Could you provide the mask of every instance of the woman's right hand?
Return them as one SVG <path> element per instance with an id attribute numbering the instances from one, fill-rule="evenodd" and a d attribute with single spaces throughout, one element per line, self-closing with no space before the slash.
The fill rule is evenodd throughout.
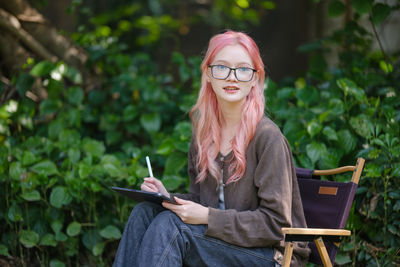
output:
<path id="1" fill-rule="evenodd" d="M 169 193 L 164 186 L 161 181 L 153 177 L 148 177 L 144 178 L 144 181 L 141 186 L 141 190 L 146 191 L 160 193 L 168 197 L 170 197 L 170 195 Z"/>

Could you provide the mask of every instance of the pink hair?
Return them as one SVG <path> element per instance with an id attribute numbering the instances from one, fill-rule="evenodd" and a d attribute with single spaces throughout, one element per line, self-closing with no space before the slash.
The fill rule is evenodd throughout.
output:
<path id="1" fill-rule="evenodd" d="M 242 117 L 240 122 L 239 129 L 232 142 L 233 157 L 231 161 L 229 170 L 232 174 L 228 179 L 227 183 L 238 181 L 244 175 L 246 167 L 246 161 L 245 154 L 247 147 L 255 132 L 258 123 L 264 114 L 265 102 L 263 91 L 265 75 L 264 66 L 257 46 L 253 39 L 244 33 L 231 31 L 213 36 L 209 43 L 208 49 L 201 65 L 202 74 L 201 85 L 197 102 L 190 112 L 194 130 L 195 140 L 195 144 L 197 149 L 196 166 L 199 171 L 196 181 L 199 182 L 203 181 L 209 172 L 218 182 L 218 177 L 221 173 L 215 161 L 219 152 L 221 142 L 220 138 L 221 134 L 221 124 L 223 120 L 222 114 L 217 101 L 216 96 L 210 84 L 206 78 L 208 67 L 218 52 L 227 45 L 234 45 L 239 44 L 247 51 L 252 60 L 257 73 L 254 77 L 259 79 L 248 95 L 242 108 Z"/>

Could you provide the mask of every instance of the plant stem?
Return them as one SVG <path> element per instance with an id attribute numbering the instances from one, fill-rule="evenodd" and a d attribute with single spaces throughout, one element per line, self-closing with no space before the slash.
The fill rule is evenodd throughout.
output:
<path id="1" fill-rule="evenodd" d="M 390 58 L 387 54 L 384 49 L 381 41 L 376 29 L 374 22 L 372 20 L 372 14 L 369 14 L 369 18 L 374 34 L 379 46 L 381 51 L 386 59 L 393 65 L 393 63 Z"/>

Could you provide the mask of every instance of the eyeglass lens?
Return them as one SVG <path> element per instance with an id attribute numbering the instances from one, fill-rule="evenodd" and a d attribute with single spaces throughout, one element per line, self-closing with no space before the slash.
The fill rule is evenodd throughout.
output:
<path id="1" fill-rule="evenodd" d="M 231 71 L 234 71 L 235 76 L 237 80 L 242 81 L 249 81 L 253 78 L 254 70 L 250 68 L 244 67 L 234 68 L 230 68 L 226 66 L 222 65 L 213 65 L 212 67 L 211 65 L 212 76 L 217 79 L 225 79 L 230 75 Z"/>

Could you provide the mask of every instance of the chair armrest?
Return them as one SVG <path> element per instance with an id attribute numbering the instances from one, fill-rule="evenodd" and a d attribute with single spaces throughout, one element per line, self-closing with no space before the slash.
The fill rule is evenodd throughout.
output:
<path id="1" fill-rule="evenodd" d="M 331 236 L 349 236 L 351 235 L 351 231 L 342 229 L 329 229 L 309 228 L 282 228 L 282 233 L 286 235 L 311 235 L 316 236 L 314 235 Z"/>

